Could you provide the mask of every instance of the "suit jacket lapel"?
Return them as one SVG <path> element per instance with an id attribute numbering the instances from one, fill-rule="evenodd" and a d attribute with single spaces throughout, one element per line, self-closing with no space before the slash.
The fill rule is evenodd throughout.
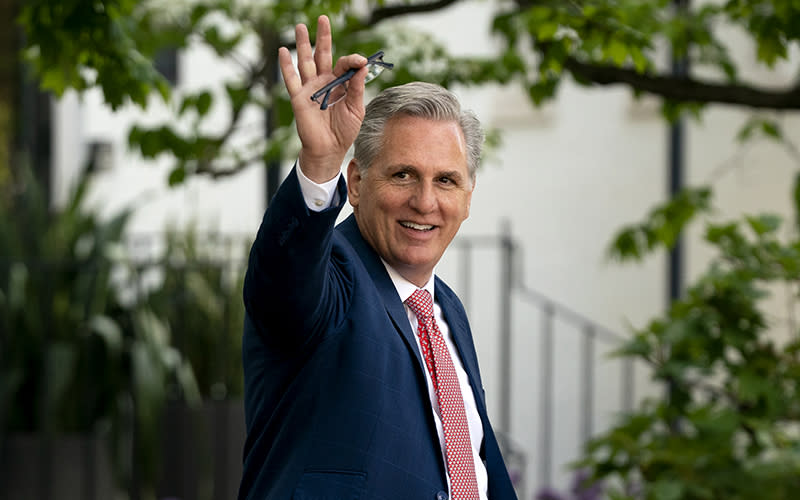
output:
<path id="1" fill-rule="evenodd" d="M 477 376 L 478 371 L 477 362 L 473 354 L 473 349 L 468 348 L 473 344 L 469 335 L 469 328 L 462 315 L 457 312 L 463 308 L 453 294 L 446 289 L 442 281 L 437 276 L 437 300 L 441 306 L 443 315 L 449 327 L 454 342 L 465 370 L 470 380 L 474 395 L 479 406 L 479 411 L 485 411 L 480 409 L 485 407 L 482 388 Z"/>
<path id="2" fill-rule="evenodd" d="M 437 300 L 441 306 L 443 315 L 449 327 L 451 334 L 456 345 L 464 367 L 468 374 L 475 373 L 477 368 L 474 364 L 472 356 L 465 356 L 465 351 L 464 346 L 469 346 L 468 327 L 463 321 L 460 315 L 456 313 L 457 307 L 452 297 L 446 293 L 440 293 L 443 287 L 439 286 L 437 289 Z"/>
<path id="3" fill-rule="evenodd" d="M 412 355 L 416 358 L 420 374 L 424 377 L 424 366 L 404 307 L 399 297 L 396 289 L 379 257 L 362 237 L 354 216 L 350 215 L 347 219 L 340 224 L 338 228 L 359 256 L 367 271 L 371 277 L 383 301 L 385 307 L 395 327 L 406 343 Z"/>
<path id="4" fill-rule="evenodd" d="M 416 358 L 420 375 L 425 382 L 425 368 L 404 307 L 390 278 L 380 258 L 362 237 L 354 216 L 351 215 L 337 227 L 359 256 L 367 271 L 372 278 L 396 329 L 402 336 L 411 354 Z M 477 378 L 478 368 L 472 350 L 466 347 L 472 345 L 468 326 L 464 323 L 463 315 L 456 312 L 462 309 L 457 300 L 438 277 L 437 279 L 436 296 L 449 327 L 461 359 L 470 381 L 482 418 L 486 419 L 485 403 L 482 388 Z"/>

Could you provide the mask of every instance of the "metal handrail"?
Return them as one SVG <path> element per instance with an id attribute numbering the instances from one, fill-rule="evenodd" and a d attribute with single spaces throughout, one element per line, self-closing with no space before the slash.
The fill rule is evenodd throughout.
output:
<path id="1" fill-rule="evenodd" d="M 513 331 L 511 319 L 514 315 L 514 304 L 532 307 L 541 313 L 541 324 L 537 332 L 530 333 L 540 335 L 540 345 L 538 403 L 539 423 L 535 462 L 537 463 L 537 482 L 539 487 L 552 486 L 554 453 L 553 432 L 557 423 L 553 419 L 555 382 L 554 375 L 555 324 L 557 320 L 575 327 L 580 338 L 579 364 L 578 409 L 581 415 L 577 432 L 582 442 L 586 443 L 594 434 L 595 407 L 597 387 L 595 380 L 597 342 L 608 346 L 622 345 L 625 337 L 565 305 L 549 298 L 545 294 L 526 285 L 523 280 L 520 244 L 513 238 L 509 224 L 506 220 L 500 224 L 500 235 L 460 237 L 454 241 L 452 247 L 460 251 L 459 266 L 463 289 L 459 292 L 468 311 L 471 303 L 472 269 L 473 249 L 478 248 L 497 248 L 500 253 L 499 293 L 500 313 L 498 320 L 498 341 L 500 345 L 500 362 L 498 378 L 500 382 L 498 431 L 503 434 L 508 452 L 518 457 L 521 452 L 513 447 L 511 420 L 515 400 L 512 396 L 513 339 L 526 333 Z M 634 394 L 633 360 L 621 359 L 620 391 L 622 412 L 633 408 Z M 524 464 L 530 461 L 524 456 L 519 460 Z"/>

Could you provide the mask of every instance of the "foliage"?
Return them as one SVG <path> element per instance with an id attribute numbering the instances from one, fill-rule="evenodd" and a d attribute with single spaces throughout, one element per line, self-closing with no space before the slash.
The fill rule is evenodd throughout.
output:
<path id="1" fill-rule="evenodd" d="M 705 240 L 718 254 L 681 300 L 676 300 L 664 317 L 653 320 L 621 348 L 617 354 L 641 360 L 651 366 L 653 377 L 667 389 L 665 397 L 646 401 L 638 410 L 624 417 L 621 423 L 592 441 L 580 466 L 593 468 L 594 476 L 609 485 L 612 499 L 793 499 L 800 484 L 800 338 L 793 314 L 797 304 L 797 283 L 800 278 L 800 238 L 796 229 L 782 231 L 782 218 L 767 214 L 724 223 L 706 222 Z M 654 211 L 648 221 L 621 232 L 630 236 L 617 240 L 612 252 L 620 258 L 639 258 L 651 248 L 673 241 L 669 238 L 653 238 L 654 233 L 674 235 L 696 214 L 707 213 L 709 201 L 704 195 L 685 205 L 687 217 L 663 217 L 667 207 Z M 767 303 L 772 293 L 784 286 L 791 294 L 787 325 L 768 315 Z M 789 332 L 785 341 L 778 340 L 784 327 Z M 800 203 L 794 207 L 800 215 Z"/>
<path id="2" fill-rule="evenodd" d="M 249 245 L 246 241 L 237 242 L 218 234 L 202 235 L 190 228 L 183 231 L 168 230 L 163 256 L 152 264 L 163 275 L 159 285 L 148 294 L 148 301 L 155 313 L 168 324 L 172 333 L 172 343 L 186 358 L 192 366 L 201 395 L 205 398 L 218 399 L 243 397 L 243 372 L 241 354 L 241 333 L 243 329 L 244 313 L 241 291 L 243 286 L 246 252 Z"/>
<path id="3" fill-rule="evenodd" d="M 796 22 L 798 7 L 794 1 L 732 0 L 710 3 L 666 0 L 579 1 L 548 1 L 536 2 L 520 1 L 506 2 L 506 10 L 495 18 L 493 27 L 504 39 L 507 52 L 530 44 L 536 56 L 536 65 L 525 65 L 521 74 L 529 86 L 531 97 L 537 101 L 551 97 L 566 71 L 583 84 L 624 84 L 639 92 L 647 92 L 666 98 L 665 111 L 672 118 L 682 108 L 712 102 L 776 109 L 800 109 L 800 93 L 798 83 L 784 91 L 752 87 L 742 78 L 731 47 L 731 39 L 725 37 L 723 28 L 736 29 L 750 38 L 756 48 L 757 62 L 768 68 L 789 59 L 789 49 L 800 41 L 800 30 Z M 689 74 L 673 75 L 663 63 L 669 57 L 683 61 L 688 67 L 703 69 L 704 73 L 716 75 L 714 79 L 703 79 Z"/>
<path id="4" fill-rule="evenodd" d="M 168 93 L 167 83 L 154 68 L 150 60 L 160 45 L 170 43 L 167 33 L 154 29 L 156 22 L 146 8 L 135 0 L 105 0 L 101 2 L 88 2 L 80 0 L 54 1 L 36 0 L 25 2 L 20 18 L 30 41 L 25 54 L 41 78 L 41 86 L 60 95 L 67 89 L 83 90 L 96 86 L 102 89 L 107 103 L 115 109 L 129 99 L 140 105 L 145 105 L 150 92 L 157 89 L 165 98 Z"/>
<path id="5" fill-rule="evenodd" d="M 8 168 L 10 155 L 9 148 L 10 150 L 9 138 L 12 136 L 10 132 L 12 124 L 12 120 L 6 103 L 0 100 L 0 191 L 10 182 L 10 169 Z"/>
<path id="6" fill-rule="evenodd" d="M 698 215 L 710 212 L 711 189 L 707 187 L 687 188 L 676 194 L 673 198 L 662 205 L 653 209 L 642 223 L 621 230 L 616 236 L 611 249 L 612 256 L 622 260 L 627 259 L 641 259 L 648 253 L 659 247 L 671 248 L 676 244 L 686 225 Z"/>
<path id="7" fill-rule="evenodd" d="M 129 145 L 149 160 L 167 154 L 174 162 L 167 182 L 177 186 L 193 175 L 230 176 L 253 164 L 267 164 L 295 155 L 289 103 L 279 83 L 276 55 L 279 45 L 293 46 L 292 26 L 303 21 L 314 28 L 318 14 L 331 15 L 339 54 L 355 52 L 369 54 L 382 47 L 396 68 L 378 80 L 377 87 L 417 80 L 435 81 L 445 85 L 515 84 L 523 86 L 535 104 L 552 98 L 567 75 L 586 85 L 624 84 L 636 92 L 664 97 L 664 115 L 673 120 L 683 111 L 700 112 L 705 103 L 717 102 L 771 110 L 800 109 L 800 82 L 784 89 L 755 87 L 743 78 L 724 32 L 739 28 L 756 46 L 757 61 L 768 69 L 787 59 L 800 38 L 795 0 L 733 0 L 697 3 L 679 10 L 673 0 L 642 1 L 638 0 L 506 0 L 499 2 L 487 28 L 499 42 L 497 50 L 487 55 L 451 55 L 433 34 L 418 31 L 400 22 L 410 15 L 441 11 L 463 2 L 452 0 L 417 2 L 284 1 L 280 2 L 222 0 L 170 3 L 161 1 L 105 0 L 95 2 L 38 0 L 24 4 L 19 21 L 27 33 L 26 56 L 36 69 L 42 86 L 59 94 L 67 89 L 100 88 L 112 109 L 132 102 L 144 108 L 152 91 L 167 101 L 175 116 L 161 124 L 135 125 L 129 133 Z M 206 48 L 237 69 L 221 86 L 173 92 L 152 65 L 154 55 L 163 48 Z M 702 69 L 707 80 L 688 74 L 675 75 L 663 64 L 671 55 L 690 68 Z M 218 110 L 229 117 L 223 127 L 209 125 Z M 244 116 L 267 117 L 255 130 Z M 777 133 L 773 120 L 761 119 Z"/>
<path id="8" fill-rule="evenodd" d="M 0 322 L 2 362 L 0 366 L 0 421 L 4 432 L 87 433 L 110 431 L 118 454 L 125 452 L 130 431 L 125 425 L 136 425 L 139 446 L 136 453 L 145 476 L 152 479 L 157 462 L 152 454 L 158 435 L 158 418 L 172 386 L 179 387 L 188 400 L 198 400 L 192 369 L 170 342 L 168 326 L 125 287 L 130 284 L 121 279 L 130 264 L 122 244 L 122 236 L 131 212 L 127 209 L 103 221 L 84 206 L 90 178 L 84 173 L 63 210 L 51 211 L 30 172 L 24 169 L 22 177 L 9 184 L 0 201 Z"/>

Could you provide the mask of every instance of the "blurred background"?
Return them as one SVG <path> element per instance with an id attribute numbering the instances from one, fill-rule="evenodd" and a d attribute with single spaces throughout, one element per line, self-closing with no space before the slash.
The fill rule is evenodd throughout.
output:
<path id="1" fill-rule="evenodd" d="M 800 123 L 800 7 L 795 0 L 432 0 L 428 1 L 96 0 L 0 0 L 0 469 L 0 499 L 226 499 L 236 497 L 244 442 L 241 288 L 248 250 L 270 198 L 293 164 L 298 147 L 290 108 L 277 70 L 277 48 L 294 45 L 293 25 L 306 22 L 313 31 L 320 13 L 332 16 L 335 54 L 384 52 L 395 67 L 369 85 L 368 94 L 412 80 L 436 81 L 452 89 L 487 127 L 487 145 L 469 218 L 436 271 L 458 291 L 470 316 L 493 422 L 520 499 L 789 499 L 800 485 L 800 348 L 796 316 L 800 263 L 797 214 Z"/>

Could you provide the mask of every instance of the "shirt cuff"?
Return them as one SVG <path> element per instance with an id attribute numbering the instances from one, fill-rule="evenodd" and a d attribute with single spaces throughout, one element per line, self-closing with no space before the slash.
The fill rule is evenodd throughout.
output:
<path id="1" fill-rule="evenodd" d="M 341 172 L 334 178 L 322 184 L 318 184 L 306 177 L 299 165 L 299 160 L 296 170 L 301 191 L 305 202 L 309 210 L 316 212 L 322 211 L 338 203 L 338 193 L 336 189 L 339 179 L 342 176 Z"/>

